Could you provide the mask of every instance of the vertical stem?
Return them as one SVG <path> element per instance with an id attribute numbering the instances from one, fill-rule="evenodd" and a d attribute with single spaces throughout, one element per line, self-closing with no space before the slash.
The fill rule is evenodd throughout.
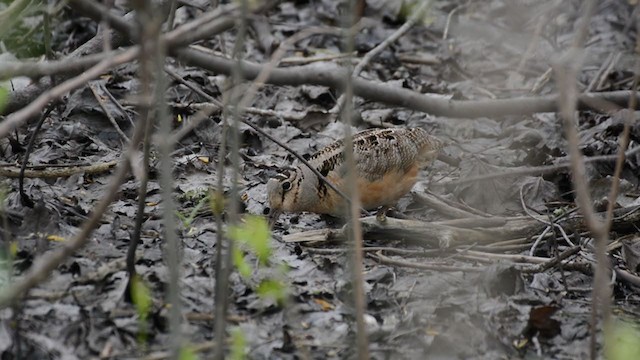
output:
<path id="1" fill-rule="evenodd" d="M 638 85 L 640 81 L 640 34 L 636 34 L 636 40 L 635 55 L 636 53 L 634 74 L 628 106 L 628 110 L 623 114 L 624 118 L 624 126 L 622 134 L 620 136 L 618 154 L 616 161 L 612 183 L 608 200 L 607 210 L 603 228 L 604 235 L 608 237 L 612 221 L 614 207 L 619 189 L 620 177 L 624 166 L 625 158 L 625 153 L 629 144 L 631 123 L 633 122 L 634 114 L 634 110 L 637 104 L 637 99 L 636 94 Z M 599 291 L 602 293 L 603 328 L 606 333 L 612 330 L 612 324 L 609 313 L 610 305 L 610 299 L 612 291 L 609 285 L 604 283 L 604 288 Z M 606 248 L 607 242 L 600 244 L 598 251 L 602 251 L 602 255 L 598 259 L 599 270 L 601 266 L 600 263 L 601 258 L 608 261 L 606 254 Z M 592 360 L 595 356 L 595 339 L 592 333 L 591 341 L 592 353 Z M 607 262 L 607 266 L 605 275 L 611 273 Z M 640 20 L 636 20 L 636 25 L 640 25 Z M 592 324 L 597 320 L 592 316 Z M 594 281 L 594 284 L 598 285 L 598 283 Z"/>
<path id="2" fill-rule="evenodd" d="M 173 196 L 173 163 L 170 155 L 173 149 L 172 145 L 169 141 L 172 125 L 172 120 L 163 101 L 166 85 L 164 73 L 162 69 L 164 64 L 164 57 L 157 56 L 155 71 L 158 77 L 158 84 L 156 93 L 158 118 L 160 119 L 159 134 L 160 140 L 158 146 L 160 158 L 160 176 L 159 181 L 162 191 L 164 231 L 165 241 L 165 252 L 169 274 L 169 285 L 168 302 L 171 306 L 169 314 L 169 320 L 171 335 L 171 347 L 173 358 L 178 359 L 182 343 L 180 290 L 181 246 L 176 232 L 177 228 L 175 216 L 176 208 Z"/>
<path id="3" fill-rule="evenodd" d="M 169 31 L 173 30 L 173 28 L 175 20 L 175 13 L 177 9 L 177 0 L 170 0 L 169 3 L 169 13 L 167 17 L 167 31 Z"/>
<path id="4" fill-rule="evenodd" d="M 157 145 L 160 158 L 160 174 L 159 179 L 163 209 L 163 232 L 165 244 L 164 254 L 166 258 L 169 277 L 167 301 L 170 306 L 169 314 L 170 342 L 170 350 L 173 358 L 178 360 L 182 343 L 181 322 L 180 288 L 179 284 L 180 268 L 180 245 L 176 234 L 175 207 L 173 196 L 173 167 L 171 156 L 172 145 L 169 140 L 172 127 L 172 123 L 165 104 L 164 99 L 166 80 L 163 69 L 165 60 L 166 52 L 164 45 L 160 40 L 160 36 L 165 10 L 154 11 L 150 2 L 142 0 L 134 0 L 132 3 L 135 9 L 138 22 L 139 37 L 138 41 L 141 47 L 139 74 L 141 85 L 141 101 L 145 109 L 144 115 L 150 120 L 152 109 L 156 110 L 156 116 L 159 120 L 159 140 Z"/>
<path id="5" fill-rule="evenodd" d="M 223 206 L 215 206 L 216 215 L 216 250 L 215 267 L 216 271 L 215 292 L 215 317 L 214 332 L 216 343 L 215 359 L 224 359 L 224 343 L 225 337 L 226 315 L 227 290 L 228 276 L 224 268 L 224 249 L 226 241 L 223 230 Z M 219 202 L 224 205 L 224 188 L 225 164 L 227 140 L 226 134 L 229 131 L 226 119 L 226 114 L 223 113 L 221 122 L 222 126 L 220 137 L 220 141 L 217 172 L 218 172 L 217 187 L 215 190 L 215 197 L 214 202 Z M 227 107 L 224 107 L 222 112 L 226 112 Z"/>
<path id="6" fill-rule="evenodd" d="M 226 333 L 227 296 L 229 277 L 231 270 L 232 262 L 233 242 L 224 236 L 219 236 L 218 239 L 226 239 L 226 251 L 223 256 L 219 252 L 217 258 L 224 263 L 217 267 L 219 272 L 216 283 L 216 348 L 215 359 L 220 360 L 224 359 L 224 341 Z M 239 137 L 240 109 L 236 106 L 232 106 L 231 111 L 232 120 L 230 130 L 230 152 L 232 164 L 232 177 L 228 213 L 228 219 L 231 224 L 237 223 L 239 219 L 238 186 L 240 161 L 239 152 Z M 238 32 L 233 52 L 236 63 L 232 70 L 231 84 L 230 88 L 231 96 L 229 97 L 230 103 L 236 105 L 241 98 L 240 85 L 243 80 L 241 65 L 244 42 L 246 34 L 246 15 L 248 11 L 248 0 L 242 0 L 240 6 L 242 15 L 237 21 Z M 225 107 L 222 120 L 226 122 L 229 109 Z M 222 251 L 223 247 L 221 242 L 218 250 Z"/>
<path id="7" fill-rule="evenodd" d="M 357 183 L 357 177 L 354 157 L 351 127 L 353 111 L 353 92 L 352 75 L 348 75 L 345 83 L 344 94 L 345 104 L 342 114 L 345 125 L 345 159 L 348 167 L 347 178 L 347 193 L 350 200 L 349 209 L 351 228 L 349 233 L 350 241 L 353 245 L 353 253 L 351 257 L 352 286 L 356 323 L 356 334 L 357 356 L 358 360 L 369 360 L 369 348 L 364 319 L 366 305 L 363 282 L 363 264 L 362 233 L 360 221 L 360 204 Z M 356 0 L 351 0 L 349 10 L 345 16 L 343 26 L 347 30 L 345 34 L 345 50 L 347 54 L 352 54 L 354 47 L 354 28 L 356 12 L 355 8 Z M 352 62 L 347 60 L 347 74 L 353 74 Z"/>
<path id="8" fill-rule="evenodd" d="M 131 286 L 136 275 L 135 262 L 135 255 L 141 238 L 142 226 L 144 219 L 144 212 L 146 204 L 146 197 L 148 185 L 148 176 L 150 164 L 150 151 L 151 133 L 153 122 L 149 117 L 148 107 L 139 112 L 141 117 L 145 116 L 143 147 L 143 161 L 142 170 L 140 173 L 140 183 L 138 191 L 138 203 L 134 229 L 130 237 L 130 242 L 128 248 L 126 260 L 126 267 L 129 278 L 125 298 L 129 302 L 131 299 Z"/>
<path id="9" fill-rule="evenodd" d="M 54 55 L 51 46 L 51 25 L 50 27 L 51 21 L 51 12 L 53 8 L 51 1 L 47 1 L 43 18 L 43 36 L 45 51 L 46 59 L 50 60 L 54 58 Z"/>
<path id="10" fill-rule="evenodd" d="M 584 14 L 577 25 L 576 34 L 572 45 L 556 68 L 560 95 L 558 99 L 561 119 L 563 119 L 569 150 L 571 167 L 572 183 L 576 192 L 576 202 L 595 241 L 595 252 L 596 262 L 592 296 L 590 324 L 590 358 L 594 360 L 598 358 L 597 338 L 598 330 L 598 314 L 602 314 L 602 330 L 606 333 L 609 327 L 611 289 L 608 283 L 610 271 L 609 261 L 606 251 L 608 240 L 608 230 L 603 222 L 595 215 L 587 182 L 584 160 L 579 148 L 579 140 L 576 113 L 578 95 L 576 81 L 579 70 L 582 64 L 583 48 L 588 34 L 589 24 L 596 7 L 596 1 L 590 0 L 584 2 Z"/>

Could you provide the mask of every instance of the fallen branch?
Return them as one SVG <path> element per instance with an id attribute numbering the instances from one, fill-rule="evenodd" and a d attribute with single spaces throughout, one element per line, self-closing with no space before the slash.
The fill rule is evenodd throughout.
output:
<path id="1" fill-rule="evenodd" d="M 116 165 L 118 161 L 111 161 L 107 162 L 83 166 L 58 167 L 52 168 L 47 168 L 40 170 L 29 169 L 24 171 L 24 177 L 29 178 L 55 178 L 68 177 L 78 173 L 93 174 L 99 174 L 108 171 Z M 0 167 L 0 176 L 14 178 L 18 178 L 20 175 L 20 167 Z"/>
<path id="2" fill-rule="evenodd" d="M 355 95 L 370 100 L 436 115 L 457 118 L 495 117 L 509 115 L 524 115 L 542 112 L 558 112 L 558 95 L 554 94 L 545 96 L 490 100 L 453 100 L 440 96 L 419 93 L 384 83 L 357 78 L 353 80 L 353 90 Z M 306 84 L 320 85 L 342 90 L 345 78 L 349 76 L 346 70 L 336 65 L 322 63 L 295 67 L 274 69 L 264 82 L 276 85 L 289 85 L 294 86 Z M 171 54 L 187 64 L 200 67 L 213 72 L 227 75 L 231 74 L 234 61 L 190 48 L 171 49 Z M 612 111 L 610 107 L 606 107 L 604 103 L 613 104 L 621 108 L 626 106 L 632 93 L 628 90 L 598 93 L 587 93 L 579 96 L 578 110 Z M 263 68 L 260 64 L 244 61 L 242 63 L 243 77 L 248 80 L 254 80 Z"/>
<path id="3" fill-rule="evenodd" d="M 546 225 L 528 217 L 501 217 L 483 218 L 479 217 L 433 222 L 399 219 L 388 217 L 385 222 L 378 222 L 375 217 L 360 218 L 364 239 L 401 240 L 415 242 L 426 247 L 438 247 L 442 248 L 474 244 L 490 246 L 502 241 L 512 240 L 516 242 L 503 242 L 499 245 L 522 244 L 522 238 L 529 238 L 541 232 Z M 348 232 L 347 224 L 340 229 L 324 229 L 305 231 L 283 236 L 283 242 L 313 242 L 344 241 Z M 612 230 L 621 233 L 637 230 L 633 225 L 640 222 L 640 206 L 615 209 L 612 224 Z M 567 219 L 558 220 L 558 224 L 579 231 L 587 230 L 587 226 L 582 216 L 575 216 Z M 607 215 L 603 212 L 594 215 L 602 220 Z"/>
<path id="4" fill-rule="evenodd" d="M 481 217 L 479 216 L 459 207 L 455 207 L 447 203 L 443 200 L 430 193 L 426 193 L 422 194 L 416 192 L 412 192 L 412 196 L 417 202 L 426 206 L 431 209 L 435 210 L 439 214 L 451 218 L 466 218 Z"/>
<path id="5" fill-rule="evenodd" d="M 476 273 L 485 271 L 485 267 L 452 266 L 454 265 L 427 262 L 421 263 L 413 262 L 402 260 L 393 259 L 383 255 L 379 252 L 375 254 L 369 254 L 368 256 L 373 258 L 382 264 L 389 265 L 397 266 L 414 268 L 418 269 L 435 271 L 444 272 L 474 272 Z"/>
<path id="6" fill-rule="evenodd" d="M 428 247 L 436 247 L 445 248 L 459 245 L 480 244 L 486 245 L 501 240 L 530 236 L 540 230 L 540 224 L 521 217 L 496 219 L 492 218 L 484 219 L 480 218 L 464 219 L 476 225 L 472 228 L 462 226 L 469 225 L 461 221 L 451 222 L 428 222 L 390 218 L 383 222 L 376 221 L 376 217 L 367 217 L 360 219 L 364 237 L 368 239 L 387 239 L 413 241 Z M 315 242 L 319 241 L 344 240 L 349 231 L 346 224 L 340 229 L 335 230 L 325 229 L 308 231 L 283 236 L 283 242 Z"/>

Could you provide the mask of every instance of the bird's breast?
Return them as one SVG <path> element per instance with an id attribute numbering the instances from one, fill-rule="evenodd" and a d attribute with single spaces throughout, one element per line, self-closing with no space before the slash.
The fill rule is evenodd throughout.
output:
<path id="1" fill-rule="evenodd" d="M 371 210 L 383 205 L 393 206 L 399 199 L 410 191 L 416 182 L 418 171 L 418 165 L 415 164 L 408 169 L 399 169 L 390 171 L 386 173 L 378 180 L 372 181 L 362 178 L 358 178 L 358 188 L 361 204 L 364 209 Z"/>

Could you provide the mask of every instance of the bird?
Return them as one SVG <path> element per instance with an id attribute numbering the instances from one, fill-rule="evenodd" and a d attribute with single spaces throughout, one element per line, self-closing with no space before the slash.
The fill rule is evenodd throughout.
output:
<path id="1" fill-rule="evenodd" d="M 418 171 L 432 163 L 445 143 L 422 128 L 385 128 L 383 129 L 369 129 L 356 133 L 352 138 L 355 175 L 361 207 L 366 210 L 373 210 L 382 207 L 381 211 L 385 212 L 412 189 L 417 180 Z M 340 217 L 346 216 L 348 210 L 344 198 L 332 189 L 304 164 L 281 168 L 276 175 L 267 181 L 267 194 L 269 206 L 269 223 L 274 224 L 282 212 L 309 212 Z M 344 194 L 346 191 L 348 167 L 345 160 L 345 140 L 337 140 L 316 152 L 308 159 L 308 163 Z"/>

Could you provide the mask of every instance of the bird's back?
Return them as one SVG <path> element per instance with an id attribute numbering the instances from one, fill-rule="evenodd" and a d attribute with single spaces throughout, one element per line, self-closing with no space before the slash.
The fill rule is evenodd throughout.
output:
<path id="1" fill-rule="evenodd" d="M 406 168 L 416 163 L 426 165 L 436 157 L 438 152 L 443 146 L 442 142 L 435 137 L 428 134 L 425 130 L 418 128 L 405 129 L 401 128 L 392 128 L 388 129 L 372 129 L 359 132 L 353 136 L 353 152 L 358 176 L 373 180 L 381 177 L 387 172 Z M 318 151 L 310 157 L 309 162 L 321 173 L 325 176 L 332 173 L 341 176 L 346 174 L 346 164 L 344 142 L 339 140 Z"/>
<path id="2" fill-rule="evenodd" d="M 435 159 L 439 150 L 443 147 L 442 142 L 422 129 L 416 128 L 406 129 L 401 128 L 373 129 L 360 132 L 353 136 L 353 151 L 357 182 L 362 208 L 371 209 L 384 205 L 392 205 L 412 188 L 416 181 L 416 177 L 419 169 L 427 165 Z M 344 189 L 348 168 L 346 164 L 344 142 L 340 140 L 331 144 L 312 155 L 309 161 L 319 172 L 335 185 Z M 320 200 L 316 209 L 310 210 L 315 212 L 336 213 L 343 202 L 339 195 L 329 190 L 326 185 L 320 182 L 318 186 L 318 196 Z"/>

